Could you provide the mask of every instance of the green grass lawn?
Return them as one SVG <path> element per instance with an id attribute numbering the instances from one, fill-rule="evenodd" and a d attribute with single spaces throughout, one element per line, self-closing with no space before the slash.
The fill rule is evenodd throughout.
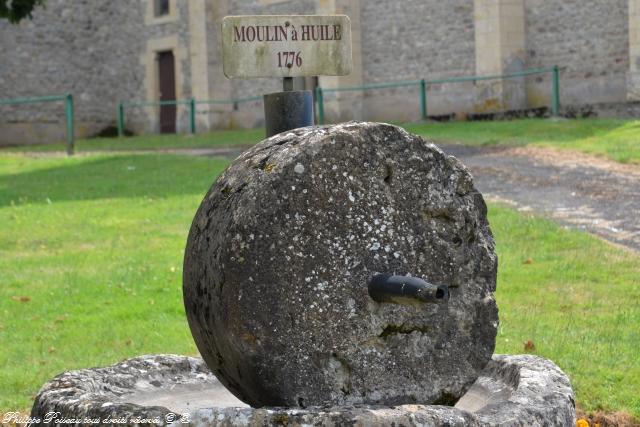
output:
<path id="1" fill-rule="evenodd" d="M 538 119 L 523 119 L 519 120 L 460 122 L 439 122 L 402 124 L 407 130 L 440 142 L 459 142 L 467 144 L 480 145 L 503 144 L 545 146 L 577 151 L 605 157 L 619 162 L 640 164 L 640 121 L 608 119 L 578 119 L 574 120 Z M 148 150 L 168 148 L 197 148 L 236 145 L 254 144 L 264 138 L 264 128 L 263 129 L 241 130 L 218 131 L 206 134 L 190 135 L 150 135 L 121 138 L 103 138 L 85 139 L 77 141 L 77 152 L 96 151 L 109 151 Z M 3 148 L 0 151 L 64 151 L 65 147 L 63 143 Z"/>
<path id="2" fill-rule="evenodd" d="M 220 146 L 251 145 L 256 143 L 265 138 L 265 129 L 244 129 L 242 130 L 223 130 L 207 133 L 193 135 L 189 134 L 157 134 L 117 138 L 98 138 L 80 139 L 76 141 L 75 145 L 77 153 L 97 151 L 123 151 L 192 148 L 211 148 Z M 1 147 L 0 152 L 63 152 L 67 149 L 64 142 L 57 143 Z"/>
<path id="3" fill-rule="evenodd" d="M 151 353 L 194 354 L 196 350 L 184 315 L 181 290 L 181 265 L 187 232 L 196 209 L 215 176 L 227 165 L 223 160 L 159 154 L 138 155 L 106 154 L 69 158 L 37 158 L 0 154 L 0 412 L 28 409 L 41 384 L 64 370 L 111 364 L 129 356 Z M 624 410 L 640 417 L 640 329 L 640 255 L 614 247 L 584 233 L 564 229 L 547 220 L 521 214 L 509 208 L 491 204 L 489 214 L 500 258 L 497 297 L 501 319 L 496 352 L 523 353 L 523 341 L 531 340 L 536 346 L 533 352 L 553 360 L 570 375 L 580 405 L 587 410 Z"/>
<path id="4" fill-rule="evenodd" d="M 107 155 L 80 158 L 28 159 L 21 157 L 0 157 L 0 412 L 27 408 L 38 389 L 46 379 L 64 370 L 109 364 L 126 357 L 148 353 L 195 353 L 195 349 L 182 308 L 181 269 L 186 233 L 196 208 L 212 180 L 226 165 L 226 161 L 165 155 Z"/>

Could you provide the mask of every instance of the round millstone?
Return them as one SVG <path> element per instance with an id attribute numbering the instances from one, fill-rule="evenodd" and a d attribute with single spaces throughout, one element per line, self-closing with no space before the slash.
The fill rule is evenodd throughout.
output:
<path id="1" fill-rule="evenodd" d="M 471 176 L 462 164 L 427 141 L 388 124 L 352 122 L 333 126 L 302 128 L 266 139 L 238 157 L 214 183 L 198 209 L 189 234 L 184 263 L 184 301 L 189 324 L 200 353 L 221 382 L 239 398 L 253 406 L 276 406 L 299 407 L 333 404 L 453 404 L 469 388 L 490 359 L 494 349 L 498 318 L 494 297 L 497 262 L 483 198 L 473 185 Z M 410 304 L 378 303 L 368 294 L 368 282 L 377 273 L 415 276 L 435 285 L 449 285 L 450 298 L 447 302 Z"/>

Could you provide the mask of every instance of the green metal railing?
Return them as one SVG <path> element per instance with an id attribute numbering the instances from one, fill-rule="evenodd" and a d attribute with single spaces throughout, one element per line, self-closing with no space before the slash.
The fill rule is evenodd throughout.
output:
<path id="1" fill-rule="evenodd" d="M 329 88 L 316 87 L 316 101 L 319 124 L 325 123 L 324 94 L 333 92 L 352 91 L 419 86 L 420 102 L 420 116 L 424 119 L 428 118 L 427 102 L 428 85 L 475 81 L 503 79 L 549 73 L 552 75 L 551 82 L 551 111 L 554 116 L 558 116 L 560 112 L 560 70 L 558 66 L 546 68 L 536 68 L 503 75 L 459 77 L 429 80 L 425 79 L 406 81 L 379 83 L 356 86 L 349 86 Z M 237 104 L 245 102 L 262 100 L 262 96 L 252 96 L 237 99 L 217 100 L 196 100 L 192 98 L 188 99 L 163 101 L 123 101 L 118 103 L 117 110 L 117 128 L 119 136 L 123 136 L 125 127 L 125 109 L 151 107 L 166 105 L 187 105 L 189 113 L 189 129 L 192 134 L 196 132 L 196 108 L 198 104 L 220 105 L 225 104 Z M 66 140 L 67 153 L 71 156 L 74 152 L 75 139 L 74 128 L 74 105 L 73 96 L 70 94 L 33 97 L 25 97 L 0 100 L 0 105 L 11 105 L 63 101 L 65 105 L 66 127 Z"/>
<path id="2" fill-rule="evenodd" d="M 450 83 L 471 82 L 504 79 L 551 73 L 552 81 L 551 111 L 554 116 L 558 116 L 560 112 L 560 78 L 558 65 L 547 68 L 538 68 L 530 69 L 519 72 L 501 75 L 479 76 L 466 76 L 429 80 L 425 79 L 378 83 L 355 86 L 348 86 L 329 88 L 316 87 L 315 91 L 316 99 L 316 108 L 319 124 L 325 123 L 324 94 L 334 92 L 359 91 L 404 87 L 418 86 L 420 98 L 420 115 L 422 119 L 428 119 L 427 103 L 428 87 L 432 85 Z M 134 108 L 155 107 L 163 105 L 188 105 L 189 113 L 189 128 L 191 133 L 196 133 L 196 108 L 198 104 L 232 104 L 236 105 L 243 102 L 262 100 L 262 96 L 253 96 L 244 98 L 221 100 L 202 100 L 188 99 L 165 101 L 123 101 L 118 104 L 117 115 L 117 127 L 119 136 L 124 136 L 125 120 L 125 109 Z"/>
<path id="3" fill-rule="evenodd" d="M 243 98 L 224 100 L 195 100 L 194 98 L 179 100 L 151 101 L 123 101 L 118 103 L 117 114 L 117 124 L 118 136 L 124 136 L 125 122 L 125 108 L 155 107 L 163 105 L 188 105 L 189 117 L 189 127 L 190 133 L 195 134 L 196 130 L 196 106 L 199 104 L 217 105 L 224 104 L 232 104 L 236 105 L 243 102 L 262 100 L 262 96 L 252 96 Z"/>
<path id="4" fill-rule="evenodd" d="M 195 133 L 195 99 L 187 99 L 185 100 L 174 100 L 152 101 L 135 101 L 119 102 L 117 110 L 117 124 L 118 136 L 124 136 L 125 108 L 135 108 L 154 107 L 166 105 L 188 105 L 189 113 L 190 132 Z"/>
<path id="5" fill-rule="evenodd" d="M 36 103 L 64 101 L 65 105 L 66 129 L 66 146 L 68 155 L 73 155 L 74 153 L 75 136 L 74 131 L 74 103 L 72 94 L 67 94 L 63 95 L 42 96 L 36 97 L 25 97 L 1 100 L 0 101 L 0 105 L 12 105 Z"/>
<path id="6" fill-rule="evenodd" d="M 418 80 L 379 83 L 356 86 L 348 86 L 329 88 L 316 87 L 316 99 L 318 116 L 318 120 L 321 125 L 325 122 L 324 95 L 331 92 L 358 91 L 415 86 L 419 86 L 420 102 L 420 111 L 422 119 L 427 119 L 428 115 L 427 108 L 427 96 L 428 86 L 438 84 L 503 79 L 550 73 L 552 74 L 552 91 L 551 108 L 553 116 L 558 116 L 560 111 L 560 79 L 558 66 L 554 66 L 549 68 L 538 68 L 526 70 L 520 72 L 501 75 L 481 76 L 468 76 L 429 80 L 424 79 Z"/>

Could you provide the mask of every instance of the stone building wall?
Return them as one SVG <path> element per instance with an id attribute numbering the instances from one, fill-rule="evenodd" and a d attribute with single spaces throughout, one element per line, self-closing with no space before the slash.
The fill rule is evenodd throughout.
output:
<path id="1" fill-rule="evenodd" d="M 17 26 L 0 19 L 0 99 L 27 96 L 38 96 L 71 93 L 75 96 L 76 132 L 79 136 L 93 134 L 116 120 L 114 99 L 142 96 L 142 68 L 138 59 L 142 46 L 138 34 L 142 26 L 142 14 L 139 8 L 133 7 L 125 14 L 121 13 L 119 5 L 115 2 L 99 2 L 72 0 L 47 0 L 47 8 L 39 8 L 34 12 L 32 21 L 26 19 Z M 28 104 L 16 106 L 0 106 L 0 144 L 18 141 L 41 142 L 48 140 L 65 140 L 64 107 L 62 102 L 46 104 Z"/>
<path id="2" fill-rule="evenodd" d="M 546 67 L 557 65 L 561 67 L 561 88 L 562 102 L 568 104 L 618 102 L 626 99 L 626 74 L 629 69 L 628 0 L 524 0 L 525 10 L 526 50 L 526 67 Z M 527 88 L 527 95 L 529 106 L 549 105 L 550 83 L 547 77 L 542 81 L 531 80 Z"/>
<path id="3" fill-rule="evenodd" d="M 152 0 L 140 0 L 128 3 L 129 7 L 124 10 L 119 2 L 91 2 L 80 0 L 49 0 L 44 8 L 36 8 L 32 21 L 26 20 L 15 26 L 0 20 L 0 46 L 4 57 L 0 64 L 0 92 L 2 98 L 70 93 L 74 94 L 76 137 L 91 136 L 109 126 L 115 126 L 117 104 L 121 101 L 158 101 L 158 91 L 156 53 L 165 50 L 173 50 L 176 74 L 176 93 L 178 100 L 192 97 L 189 13 L 189 2 L 171 0 L 171 16 L 156 19 L 152 15 Z M 65 133 L 63 103 L 35 104 L 0 107 L 0 145 L 17 141 L 42 142 L 63 140 Z M 158 132 L 158 106 L 125 107 L 126 127 L 136 132 Z M 179 104 L 177 111 L 177 131 L 182 132 L 188 130 L 188 108 Z"/>
<path id="4" fill-rule="evenodd" d="M 444 2 L 437 0 L 406 0 L 399 2 L 392 2 L 380 0 L 369 0 L 362 3 L 361 18 L 362 22 L 363 76 L 365 81 L 372 83 L 376 82 L 425 78 L 437 78 L 472 74 L 475 69 L 474 28 L 474 16 L 473 3 L 467 0 L 451 0 Z"/>
<path id="5" fill-rule="evenodd" d="M 157 18 L 152 14 L 154 0 L 137 0 L 124 3 L 80 0 L 48 0 L 46 8 L 36 8 L 33 21 L 26 20 L 16 27 L 0 20 L 0 98 L 74 93 L 76 110 L 76 135 L 89 136 L 115 123 L 117 102 L 125 100 L 157 101 L 159 96 L 157 52 L 171 49 L 176 61 L 176 97 L 221 100 L 244 98 L 281 90 L 281 79 L 228 80 L 222 73 L 220 26 L 223 16 L 235 14 L 310 14 L 343 13 L 351 16 L 354 72 L 348 77 L 321 76 L 318 83 L 324 88 L 394 81 L 508 73 L 527 68 L 561 66 L 561 101 L 564 106 L 623 102 L 629 99 L 640 99 L 640 0 L 386 0 L 169 0 L 171 14 Z M 429 86 L 428 109 L 430 115 L 516 109 L 550 105 L 551 83 L 549 75 L 505 81 L 480 81 Z M 382 120 L 416 120 L 420 118 L 419 86 L 403 88 L 331 93 L 325 95 L 325 112 L 329 121 L 355 119 Z M 0 144 L 65 140 L 64 105 L 60 103 L 0 107 Z M 264 121 L 261 100 L 231 104 L 198 104 L 196 118 L 198 132 L 216 128 L 261 126 Z M 126 126 L 136 132 L 158 132 L 159 107 L 130 107 L 126 109 Z M 177 132 L 188 132 L 188 107 L 178 106 Z M 313 79 L 306 79 L 307 87 L 313 86 Z"/>
<path id="6" fill-rule="evenodd" d="M 464 75 L 473 75 L 475 70 L 474 26 L 474 11 L 473 2 L 468 0 L 406 0 L 399 2 L 379 0 L 362 1 L 361 11 L 362 37 L 363 81 L 369 83 L 405 80 L 433 79 Z M 408 120 L 419 118 L 419 87 L 368 91 L 363 102 L 366 117 L 383 120 L 385 116 Z M 445 87 L 441 85 L 430 88 L 430 98 L 429 103 L 434 114 L 447 111 L 469 108 L 474 102 L 469 95 L 468 85 L 458 84 Z"/>

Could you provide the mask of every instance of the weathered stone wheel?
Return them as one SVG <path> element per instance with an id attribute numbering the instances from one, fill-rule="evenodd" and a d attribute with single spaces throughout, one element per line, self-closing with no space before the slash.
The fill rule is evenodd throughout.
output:
<path id="1" fill-rule="evenodd" d="M 364 403 L 392 405 L 417 402 L 451 404 L 472 384 L 493 353 L 498 320 L 494 297 L 497 262 L 482 195 L 474 188 L 469 172 L 456 160 L 420 138 L 392 125 L 353 122 L 340 125 L 299 129 L 266 139 L 236 159 L 212 186 L 195 215 L 187 243 L 184 266 L 184 299 L 187 316 L 196 344 L 206 363 L 229 390 L 252 406 L 299 406 Z M 374 301 L 368 291 L 368 284 L 376 273 L 417 276 L 432 284 L 449 286 L 450 298 L 447 302 L 410 304 Z"/>

